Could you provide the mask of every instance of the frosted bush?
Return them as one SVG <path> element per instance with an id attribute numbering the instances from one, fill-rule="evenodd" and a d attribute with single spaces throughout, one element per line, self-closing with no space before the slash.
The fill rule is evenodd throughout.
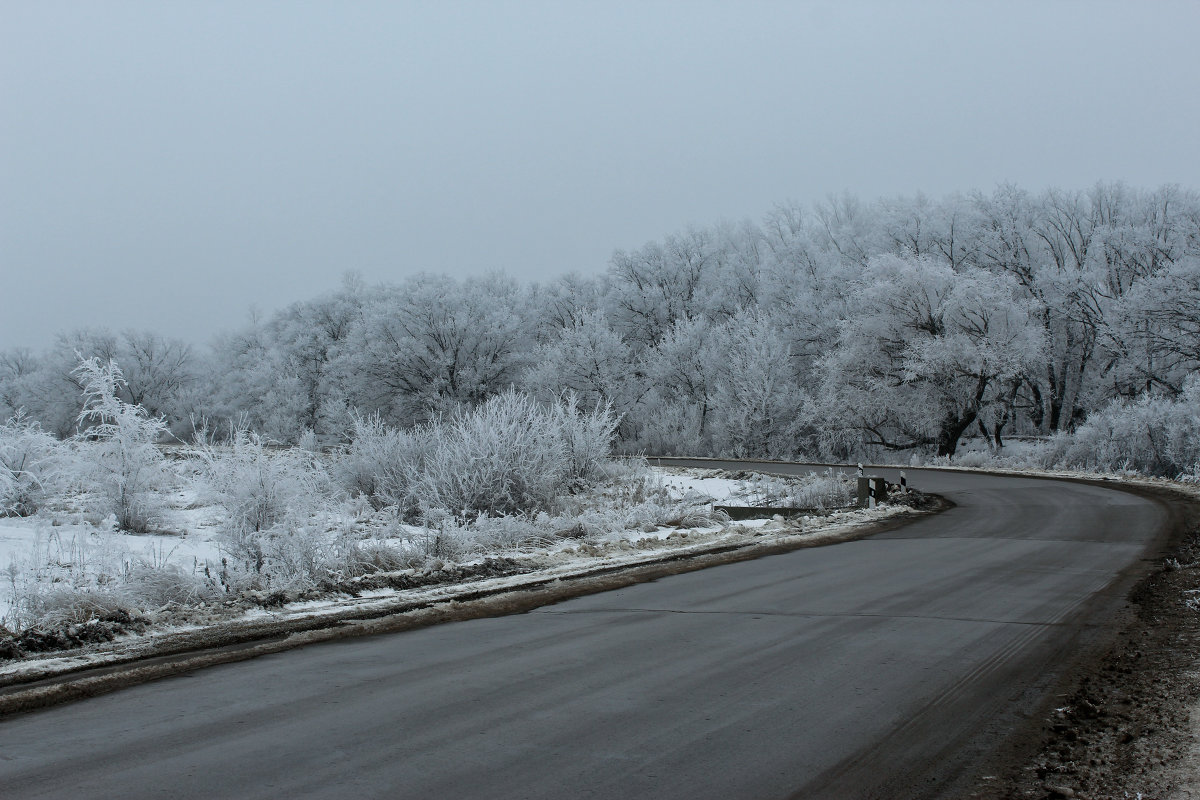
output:
<path id="1" fill-rule="evenodd" d="M 484 538 L 473 524 L 456 519 L 449 515 L 441 515 L 414 538 L 413 543 L 426 562 L 431 560 L 455 562 L 464 560 L 469 556 L 485 550 Z"/>
<path id="2" fill-rule="evenodd" d="M 427 460 L 420 484 L 421 495 L 428 506 L 448 510 L 462 517 L 516 513 L 547 507 L 568 482 L 570 474 L 565 445 L 544 409 L 527 396 L 510 391 L 490 399 L 475 410 L 459 413 L 448 423 L 435 425 L 433 433 L 435 444 Z"/>
<path id="3" fill-rule="evenodd" d="M 125 380 L 115 361 L 102 362 L 97 358 L 82 360 L 74 372 L 84 384 L 84 407 L 78 418 L 80 426 L 91 425 L 77 435 L 78 449 L 88 482 L 101 498 L 101 513 L 113 513 L 120 528 L 134 532 L 147 532 L 157 523 L 162 508 L 156 492 L 165 486 L 169 476 L 166 460 L 155 445 L 168 432 L 165 418 L 151 416 L 139 405 L 124 403 L 117 395 Z"/>
<path id="4" fill-rule="evenodd" d="M 962 467 L 985 468 L 998 466 L 1004 462 L 989 451 L 982 450 L 960 451 L 951 459 L 947 459 L 946 464 Z"/>
<path id="5" fill-rule="evenodd" d="M 67 449 L 56 438 L 41 428 L 40 424 L 27 418 L 21 411 L 0 426 L 0 515 L 27 516 L 37 511 L 48 495 L 57 487 L 64 475 L 68 462 Z"/>
<path id="6" fill-rule="evenodd" d="M 483 517 L 476 521 L 472 527 L 475 540 L 489 549 L 508 549 L 541 548 L 549 547 L 559 538 L 556 534 L 567 526 L 543 513 L 533 517 L 525 515 L 517 516 Z"/>
<path id="7" fill-rule="evenodd" d="M 576 395 L 569 393 L 559 399 L 550 410 L 550 422 L 563 444 L 568 479 L 579 482 L 592 480 L 599 475 L 610 456 L 616 431 L 622 419 L 613 412 L 611 404 L 606 403 L 586 413 L 579 408 Z"/>
<path id="8" fill-rule="evenodd" d="M 1072 434 L 1059 434 L 1048 442 L 1044 457 L 1050 465 L 1101 471 L 1118 471 L 1135 470 L 1146 474 L 1173 477 L 1195 472 L 1200 461 L 1200 377 L 1192 377 L 1179 397 L 1174 399 L 1148 394 L 1131 401 L 1115 400 L 1093 414 Z"/>
<path id="9" fill-rule="evenodd" d="M 128 575 L 125 592 L 139 607 L 145 609 L 159 609 L 169 607 L 186 607 L 217 598 L 217 592 L 212 582 L 175 564 L 153 564 L 141 563 L 133 566 Z"/>
<path id="10" fill-rule="evenodd" d="M 651 480 L 652 474 L 649 463 L 644 456 L 627 456 L 608 460 L 600 466 L 600 480 L 615 483 L 625 483 L 629 482 Z"/>
<path id="11" fill-rule="evenodd" d="M 218 446 L 205 442 L 196 449 L 203 465 L 203 479 L 211 498 L 226 514 L 226 531 L 257 532 L 272 528 L 290 513 L 303 517 L 319 508 L 334 496 L 334 487 L 320 461 L 310 452 L 296 448 L 270 449 L 263 437 L 243 429 L 234 431 L 227 445 Z"/>
<path id="12" fill-rule="evenodd" d="M 264 564 L 260 572 L 265 575 L 273 586 L 288 588 L 310 588 L 329 576 L 329 567 L 333 562 L 335 537 L 317 521 L 302 525 L 281 525 L 263 535 Z"/>
<path id="13" fill-rule="evenodd" d="M 353 494 L 367 497 L 374 508 L 395 507 L 403 519 L 412 520 L 438 510 L 447 510 L 463 520 L 483 515 L 508 515 L 548 509 L 562 495 L 602 476 L 607 465 L 618 418 L 607 405 L 586 413 L 580 409 L 573 395 L 567 395 L 546 407 L 527 396 L 511 390 L 492 398 L 476 409 L 461 410 L 447 420 L 440 420 L 406 431 L 390 429 L 377 416 L 353 418 L 353 440 L 338 460 L 334 471 L 340 484 Z"/>
<path id="14" fill-rule="evenodd" d="M 652 497 L 634 505 L 618 510 L 616 516 L 618 523 L 615 528 L 619 530 L 636 530 L 650 533 L 661 527 L 673 527 L 690 528 L 709 527 L 727 521 L 727 517 L 722 513 L 712 511 L 707 503 L 699 503 L 687 500 L 675 501 L 661 497 Z"/>
<path id="15" fill-rule="evenodd" d="M 303 518 L 290 513 L 269 528 L 258 531 L 227 529 L 222 536 L 223 547 L 231 558 L 222 560 L 222 567 L 216 579 L 227 590 L 237 593 L 255 590 L 265 590 L 301 593 L 322 587 L 328 588 L 349 577 L 377 570 L 384 564 L 397 561 L 378 547 L 374 554 L 360 549 L 358 539 L 351 533 L 352 521 L 322 513 Z"/>
<path id="16" fill-rule="evenodd" d="M 527 396 L 511 390 L 492 398 L 476 409 L 457 414 L 448 422 L 430 425 L 429 434 L 432 443 L 416 488 L 424 507 L 446 509 L 462 518 L 532 512 L 551 508 L 561 495 L 599 475 L 609 455 L 617 418 L 607 406 L 588 413 L 580 412 L 573 398 L 563 398 L 547 409 Z"/>
<path id="17" fill-rule="evenodd" d="M 222 582 L 235 589 L 270 587 L 283 588 L 310 586 L 327 574 L 326 563 L 333 557 L 334 539 L 323 521 L 323 512 L 336 501 L 338 492 L 321 462 L 313 453 L 297 448 L 273 449 L 258 435 L 243 429 L 234 431 L 227 446 L 204 443 L 196 450 L 203 463 L 203 477 L 211 500 L 225 512 L 220 542 L 235 562 L 222 576 Z"/>
<path id="18" fill-rule="evenodd" d="M 24 628 L 50 629 L 70 625 L 80 625 L 97 618 L 109 618 L 136 613 L 136 606 L 120 587 L 78 587 L 61 584 L 34 584 L 24 599 Z"/>
<path id="19" fill-rule="evenodd" d="M 646 410 L 636 416 L 637 438 L 620 443 L 620 449 L 624 452 L 644 452 L 659 455 L 698 456 L 714 454 L 711 441 L 701 434 L 701 409 L 689 403 L 669 400 L 656 396 L 648 400 Z"/>
<path id="20" fill-rule="evenodd" d="M 340 556 L 333 568 L 346 578 L 379 572 L 388 572 L 420 566 L 427 559 L 424 550 L 411 542 L 394 543 L 375 540 L 348 541 L 339 551 Z"/>
<path id="21" fill-rule="evenodd" d="M 396 507 L 403 518 L 412 519 L 419 506 L 416 489 L 432 444 L 431 431 L 427 426 L 407 431 L 390 428 L 376 415 L 369 416 L 353 415 L 351 443 L 335 462 L 333 471 L 338 483 L 352 495 L 366 497 L 376 510 L 390 506 Z"/>
<path id="22" fill-rule="evenodd" d="M 794 485 L 787 494 L 787 506 L 795 508 L 814 508 L 818 509 L 839 508 L 850 505 L 856 500 L 857 492 L 856 483 L 848 475 L 831 471 L 822 474 L 811 473 L 798 485 Z"/>

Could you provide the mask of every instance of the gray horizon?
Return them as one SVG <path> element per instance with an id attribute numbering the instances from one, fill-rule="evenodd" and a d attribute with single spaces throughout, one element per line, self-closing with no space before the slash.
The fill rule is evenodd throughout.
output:
<path id="1" fill-rule="evenodd" d="M 620 8 L 571 3 L 25 3 L 1 0 L 0 22 L 0 349 L 47 346 L 55 333 L 90 326 L 145 329 L 198 344 L 247 320 L 251 306 L 270 311 L 335 288 L 348 270 L 375 284 L 426 271 L 461 277 L 501 270 L 523 281 L 602 272 L 615 249 L 631 249 L 687 226 L 760 218 L 780 202 L 810 203 L 845 191 L 864 198 L 989 190 L 1006 181 L 1034 192 L 1052 186 L 1083 190 L 1103 179 L 1149 188 L 1168 183 L 1199 188 L 1200 59 L 1191 41 L 1200 26 L 1200 4 L 1036 3 L 649 3 Z"/>

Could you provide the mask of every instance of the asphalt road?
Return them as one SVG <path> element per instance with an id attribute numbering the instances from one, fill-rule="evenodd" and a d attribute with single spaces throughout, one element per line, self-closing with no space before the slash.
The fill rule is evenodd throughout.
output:
<path id="1" fill-rule="evenodd" d="M 890 797 L 952 795 L 1023 718 L 1045 701 L 1061 666 L 1097 641 L 1167 521 L 1159 505 L 1123 492 L 1064 482 L 967 474 L 909 471 L 910 483 L 953 499 L 956 509 L 868 539 L 686 573 L 513 616 L 456 623 L 394 635 L 329 643 L 211 669 L 0 722 L 0 798 L 42 797 L 292 798 L 301 797 L 472 798 L 685 798 Z"/>

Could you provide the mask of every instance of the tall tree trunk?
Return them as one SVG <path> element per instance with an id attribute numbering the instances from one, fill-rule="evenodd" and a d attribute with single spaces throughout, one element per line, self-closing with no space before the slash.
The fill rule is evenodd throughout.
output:
<path id="1" fill-rule="evenodd" d="M 951 457 L 955 454 L 959 440 L 968 427 L 976 421 L 978 414 L 975 409 L 970 409 L 962 416 L 954 414 L 948 414 L 943 420 L 938 434 L 936 455 L 940 457 Z"/>

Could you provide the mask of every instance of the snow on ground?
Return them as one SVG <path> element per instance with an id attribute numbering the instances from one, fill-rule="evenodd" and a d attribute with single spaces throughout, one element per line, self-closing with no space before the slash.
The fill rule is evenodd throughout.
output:
<path id="1" fill-rule="evenodd" d="M 653 469 L 664 489 L 676 500 L 695 500 L 712 504 L 736 506 L 774 506 L 823 509 L 841 507 L 851 501 L 848 479 L 829 470 L 813 471 L 806 475 L 785 477 L 754 473 L 731 473 L 716 469 L 673 467 L 661 467 Z"/>
<path id="2" fill-rule="evenodd" d="M 11 565 L 49 564 L 86 572 L 91 564 L 97 569 L 136 559 L 156 567 L 171 564 L 189 571 L 205 564 L 218 564 L 225 555 L 220 542 L 221 509 L 206 502 L 195 489 L 185 488 L 166 493 L 159 533 L 133 534 L 117 531 L 113 518 L 99 520 L 78 508 L 87 504 L 79 499 L 54 504 L 29 518 L 0 518 L 0 571 Z M 704 504 L 764 505 L 779 498 L 780 480 L 758 476 L 731 478 L 719 470 L 682 468 L 651 468 L 651 474 L 672 500 Z M 721 527 L 697 530 L 678 526 L 656 526 L 652 531 L 643 527 L 634 532 L 619 528 L 600 532 L 594 537 L 599 544 L 648 539 L 667 540 L 677 534 L 694 537 L 714 535 Z M 396 544 L 420 538 L 430 532 L 418 526 L 402 525 L 390 527 L 391 537 L 378 537 L 379 542 Z M 549 545 L 547 555 L 573 549 L 574 543 L 568 539 Z M 742 521 L 739 526 L 750 529 L 767 525 L 769 518 Z M 4 587 L 0 587 L 0 602 L 4 601 Z"/>
<path id="3" fill-rule="evenodd" d="M 133 534 L 117 531 L 114 519 L 98 519 L 78 509 L 79 503 L 60 503 L 27 518 L 0 517 L 0 571 L 14 565 L 58 566 L 78 574 L 89 571 L 89 563 L 95 569 L 107 568 L 137 560 L 156 566 L 172 564 L 188 569 L 205 562 L 218 563 L 223 556 L 217 538 L 221 516 L 219 508 L 199 503 L 195 490 L 179 490 L 166 496 L 161 527 L 162 533 Z M 0 611 L 5 599 L 4 587 L 0 587 Z"/>
<path id="4" fill-rule="evenodd" d="M 710 502 L 723 504 L 735 502 L 736 498 L 747 496 L 747 481 L 712 476 L 717 470 L 689 469 L 681 468 L 669 469 L 659 468 L 654 471 L 660 476 L 663 487 L 667 489 L 673 499 L 680 500 L 690 496 L 705 498 Z"/>

